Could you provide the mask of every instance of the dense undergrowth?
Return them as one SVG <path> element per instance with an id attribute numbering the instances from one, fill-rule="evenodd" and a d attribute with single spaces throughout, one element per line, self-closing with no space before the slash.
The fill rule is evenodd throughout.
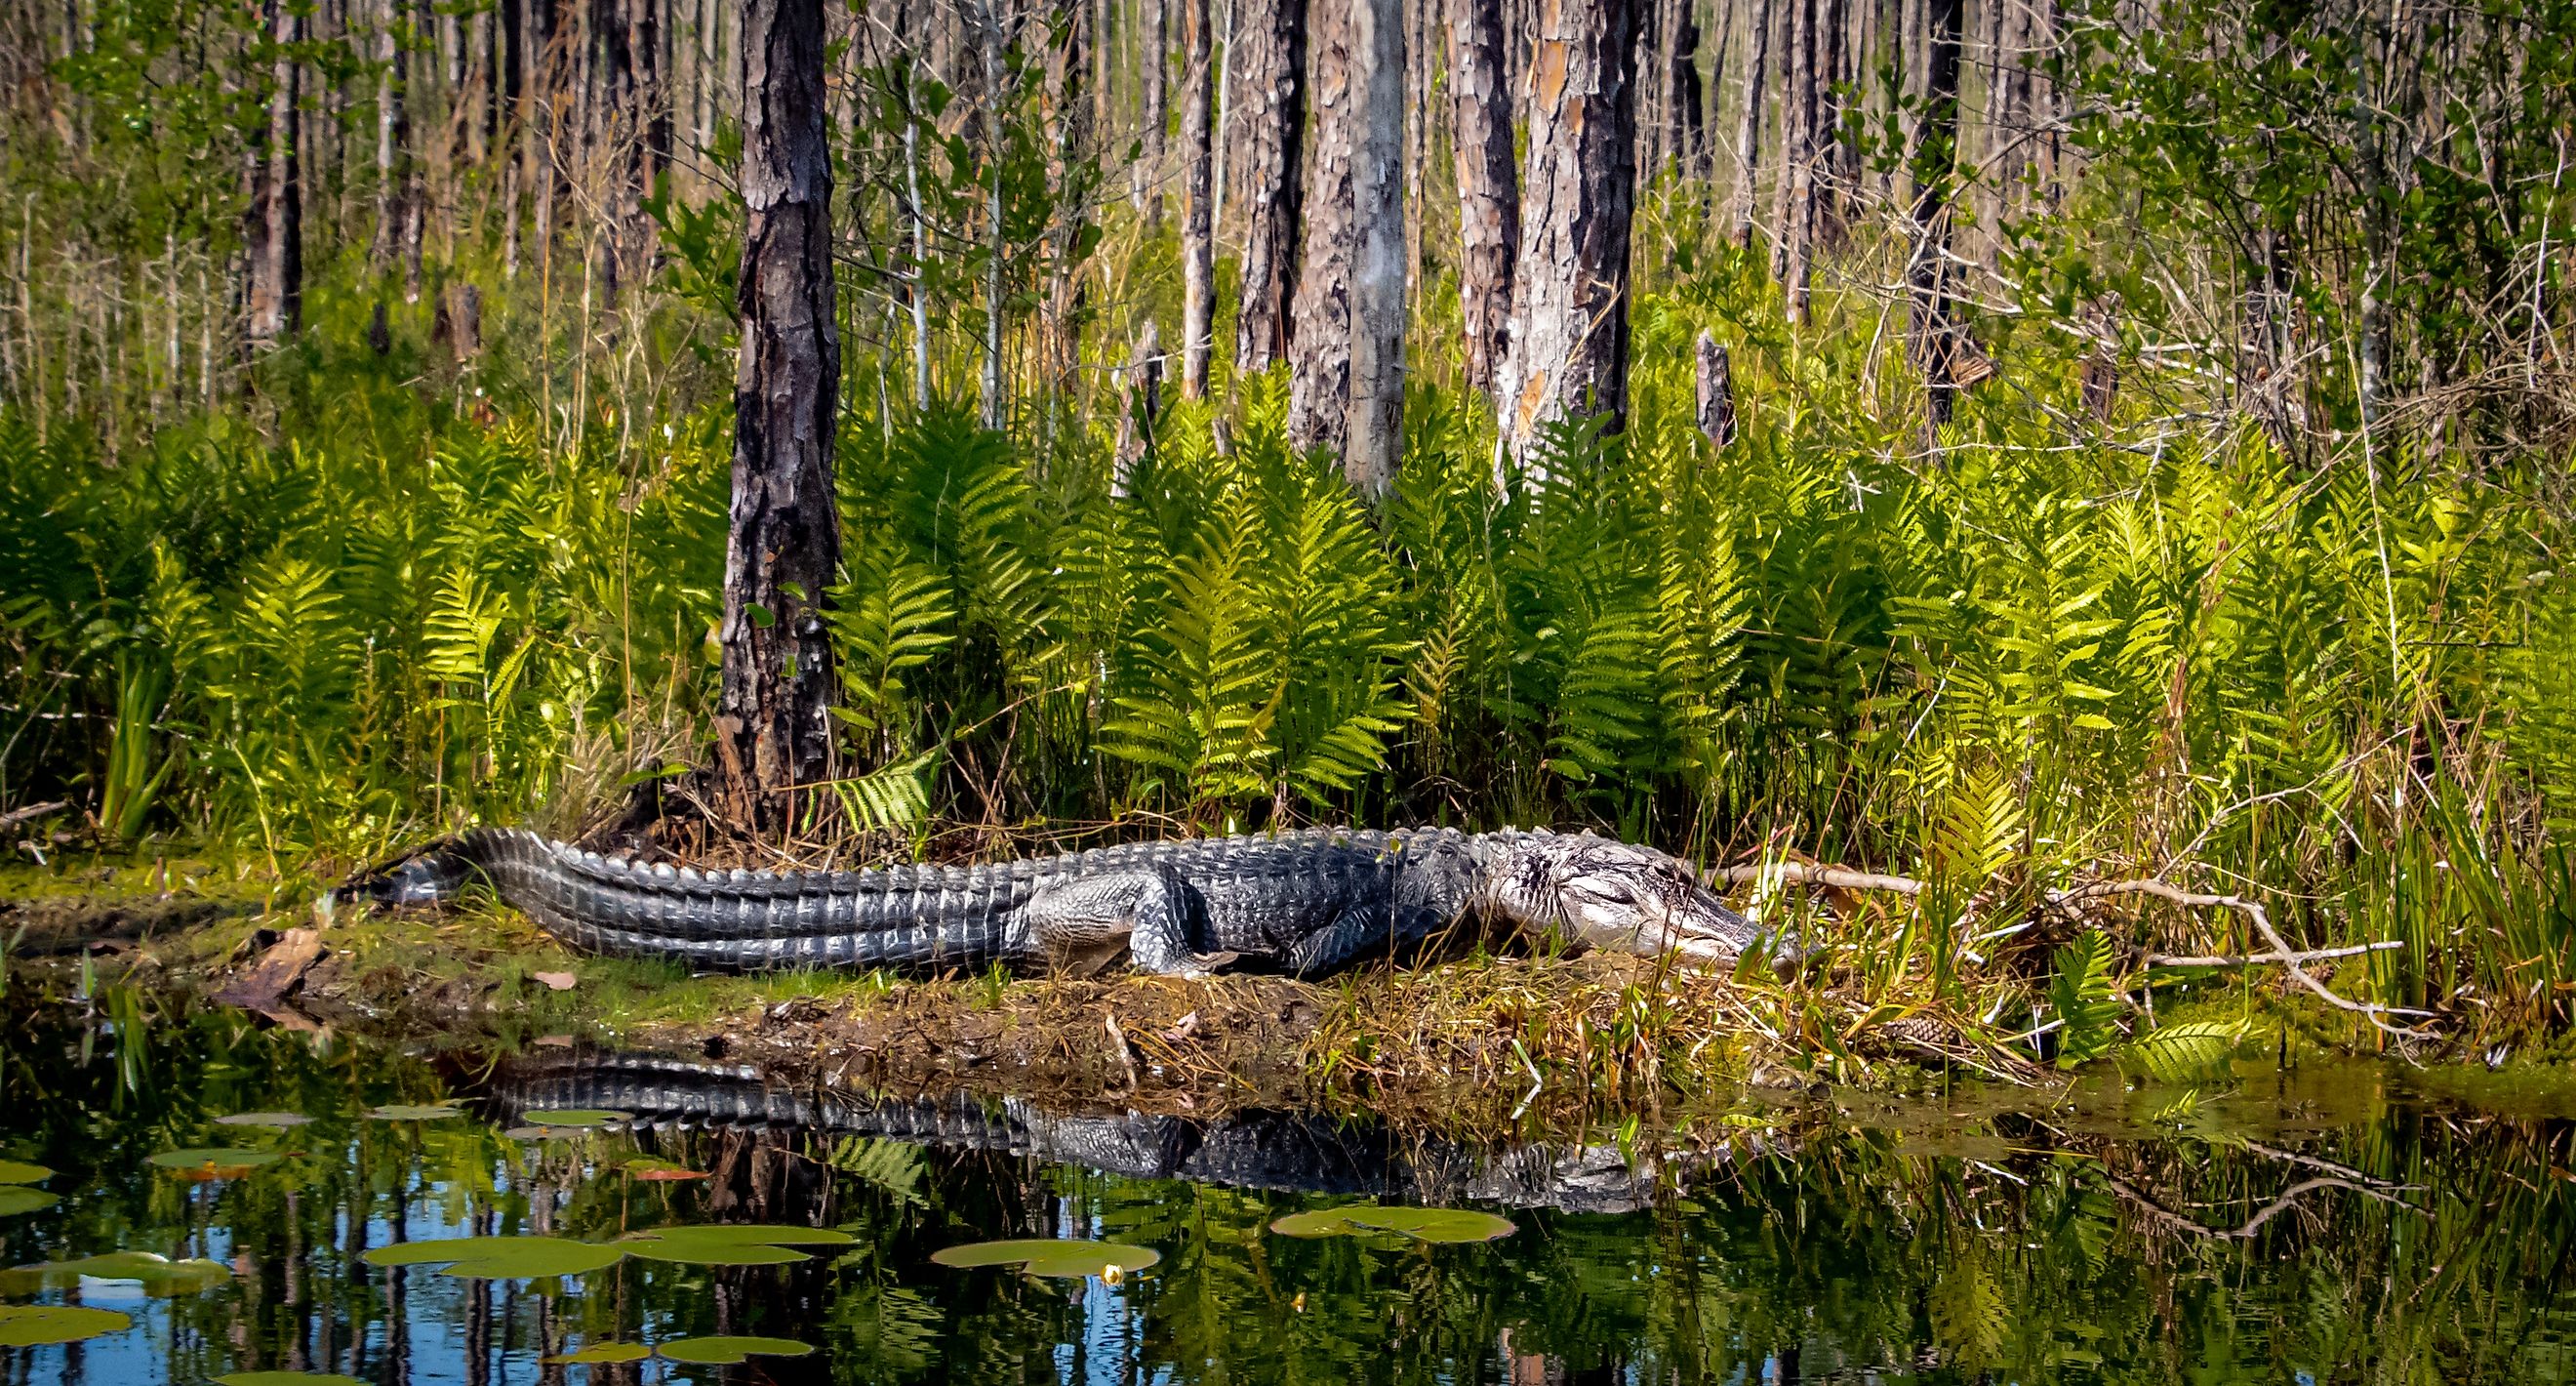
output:
<path id="1" fill-rule="evenodd" d="M 845 768 L 817 834 L 864 830 L 869 851 L 950 850 L 1078 825 L 1219 830 L 1311 821 L 1588 824 L 1717 863 L 1804 858 L 1898 871 L 1925 882 L 1913 900 L 1755 898 L 1841 943 L 1867 1023 L 1926 1006 L 1999 1037 L 2075 1011 L 2109 1035 L 2140 951 L 2259 952 L 2232 914 L 2070 917 L 2048 893 L 2091 877 L 2145 875 L 2261 897 L 2303 944 L 2399 939 L 2334 976 L 2345 996 L 2437 1011 L 2451 1033 L 2555 1035 L 2576 984 L 2576 584 L 2560 572 L 2566 525 L 2537 499 L 2546 476 L 2354 440 L 2295 460 L 2247 426 L 2098 423 L 2072 408 L 2076 362 L 2034 353 L 1969 398 L 1933 456 L 1887 391 L 1902 358 L 1865 323 L 1792 336 L 1760 276 L 1717 269 L 1640 304 L 1633 418 L 1625 435 L 1560 434 L 1544 482 L 1497 491 L 1484 409 L 1436 387 L 1416 390 L 1399 493 L 1380 515 L 1282 442 L 1276 380 L 1173 409 L 1126 499 L 1109 496 L 1110 425 L 989 433 L 963 407 L 849 413 L 839 461 L 849 560 L 834 622 L 845 686 Z M 106 845 L 162 836 L 229 845 L 284 877 L 345 865 L 464 821 L 526 820 L 567 833 L 636 784 L 697 761 L 723 552 L 730 418 L 715 410 L 593 414 L 575 438 L 525 400 L 493 406 L 365 361 L 312 363 L 267 432 L 219 419 L 168 429 L 107 465 L 71 430 L 0 418 L 0 635 L 9 650 L 0 804 L 68 797 Z M 1717 449 L 1690 427 L 1689 343 L 1704 326 L 1735 347 L 1743 434 Z M 2065 971 L 2054 1006 L 2026 982 Z"/>

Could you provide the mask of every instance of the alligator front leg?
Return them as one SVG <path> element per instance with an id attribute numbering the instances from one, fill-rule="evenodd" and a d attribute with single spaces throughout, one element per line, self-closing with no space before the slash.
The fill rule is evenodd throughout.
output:
<path id="1" fill-rule="evenodd" d="M 1022 908 L 1022 918 L 1050 962 L 1095 954 L 1125 940 L 1137 970 L 1166 975 L 1202 976 L 1237 959 L 1234 953 L 1201 954 L 1192 949 L 1193 923 L 1201 912 L 1196 893 L 1175 872 L 1153 871 L 1075 878 L 1039 889 Z"/>

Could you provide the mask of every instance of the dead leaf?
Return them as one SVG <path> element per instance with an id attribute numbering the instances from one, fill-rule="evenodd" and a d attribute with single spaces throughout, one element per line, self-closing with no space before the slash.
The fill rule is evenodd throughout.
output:
<path id="1" fill-rule="evenodd" d="M 535 1044 L 541 1047 L 570 1048 L 574 1045 L 574 1038 L 568 1034 L 551 1034 L 536 1038 Z"/>
<path id="2" fill-rule="evenodd" d="M 280 1000 L 300 987 L 308 970 L 327 953 L 316 928 L 288 929 L 246 969 L 234 977 L 212 998 L 219 1003 L 264 1011 L 277 1009 Z"/>
<path id="3" fill-rule="evenodd" d="M 547 972 L 541 971 L 530 974 L 532 979 L 557 992 L 572 990 L 577 984 L 578 979 L 575 974 L 568 972 Z"/>

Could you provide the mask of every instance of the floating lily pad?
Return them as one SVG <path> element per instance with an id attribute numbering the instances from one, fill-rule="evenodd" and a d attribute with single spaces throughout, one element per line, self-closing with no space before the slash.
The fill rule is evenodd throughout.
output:
<path id="1" fill-rule="evenodd" d="M 540 1236 L 473 1236 L 385 1245 L 367 1251 L 363 1259 L 378 1267 L 447 1264 L 444 1275 L 488 1279 L 529 1279 L 582 1274 L 612 1265 L 626 1254 L 622 1246 Z"/>
<path id="2" fill-rule="evenodd" d="M 120 1312 L 80 1306 L 0 1306 L 0 1347 L 30 1347 L 82 1341 L 130 1327 L 133 1319 Z"/>
<path id="3" fill-rule="evenodd" d="M 366 1386 L 359 1379 L 345 1374 L 282 1370 L 238 1372 L 212 1378 L 220 1386 Z"/>
<path id="4" fill-rule="evenodd" d="M 275 1162 L 281 1157 L 277 1152 L 230 1148 L 188 1148 L 158 1153 L 148 1157 L 151 1164 L 182 1175 L 204 1178 L 230 1178 Z"/>
<path id="5" fill-rule="evenodd" d="M 615 1244 L 640 1258 L 694 1265 L 753 1265 L 786 1264 L 810 1259 L 810 1254 L 789 1248 L 804 1246 L 846 1247 L 855 1241 L 847 1234 L 826 1229 L 786 1226 L 737 1224 L 673 1226 L 634 1234 Z"/>
<path id="6" fill-rule="evenodd" d="M 628 1343 L 601 1343 L 570 1353 L 540 1358 L 543 1364 L 620 1364 L 641 1361 L 653 1355 L 653 1350 L 645 1345 Z"/>
<path id="7" fill-rule="evenodd" d="M 232 1273 L 224 1264 L 197 1258 L 173 1261 L 152 1252 L 125 1251 L 63 1261 L 26 1265 L 0 1272 L 0 1293 L 31 1293 L 42 1289 L 77 1285 L 84 1279 L 138 1282 L 148 1295 L 167 1296 L 192 1293 L 223 1282 Z"/>
<path id="8" fill-rule="evenodd" d="M 631 1179 L 643 1182 L 685 1182 L 709 1178 L 709 1173 L 664 1161 L 649 1159 L 629 1161 L 620 1168 Z"/>
<path id="9" fill-rule="evenodd" d="M 523 1113 L 526 1121 L 539 1126 L 581 1129 L 593 1129 L 633 1120 L 632 1114 L 620 1111 L 596 1109 L 531 1110 Z"/>
<path id="10" fill-rule="evenodd" d="M 0 1185 L 22 1185 L 42 1182 L 51 1177 L 54 1171 L 44 1166 L 14 1161 L 0 1160 Z"/>
<path id="11" fill-rule="evenodd" d="M 368 1119 L 382 1121 L 426 1121 L 447 1119 L 463 1115 L 461 1109 L 450 1105 L 387 1104 L 370 1110 L 363 1115 Z"/>
<path id="12" fill-rule="evenodd" d="M 506 1128 L 503 1133 L 508 1138 L 521 1141 L 537 1141 L 577 1137 L 586 1134 L 582 1128 L 520 1125 Z"/>
<path id="13" fill-rule="evenodd" d="M 1399 1234 L 1421 1242 L 1458 1243 L 1496 1240 L 1517 1230 L 1514 1222 L 1496 1215 L 1468 1210 L 1386 1206 L 1360 1204 L 1289 1215 L 1272 1222 L 1271 1230 L 1285 1235 L 1311 1238 L 1340 1235 Z"/>
<path id="14" fill-rule="evenodd" d="M 658 1354 L 672 1361 L 697 1365 L 738 1365 L 750 1355 L 799 1356 L 815 1351 L 813 1346 L 799 1341 L 767 1337 L 712 1336 L 668 1341 L 657 1346 Z"/>
<path id="15" fill-rule="evenodd" d="M 1095 1241 L 1052 1239 L 1020 1239 L 981 1242 L 946 1248 L 932 1254 L 934 1263 L 954 1267 L 1019 1265 L 1029 1275 L 1071 1278 L 1098 1276 L 1109 1278 L 1152 1266 L 1160 1260 L 1159 1252 L 1149 1248 Z"/>
<path id="16" fill-rule="evenodd" d="M 279 1129 L 298 1127 L 309 1123 L 313 1118 L 297 1113 L 278 1111 L 257 1111 L 227 1115 L 214 1118 L 217 1124 L 240 1127 L 257 1127 Z"/>
<path id="17" fill-rule="evenodd" d="M 0 1216 L 9 1216 L 30 1212 L 56 1204 L 61 1200 L 57 1194 L 18 1185 L 0 1185 Z"/>

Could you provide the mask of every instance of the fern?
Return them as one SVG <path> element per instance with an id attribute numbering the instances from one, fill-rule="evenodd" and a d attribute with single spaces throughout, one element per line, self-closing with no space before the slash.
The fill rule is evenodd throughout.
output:
<path id="1" fill-rule="evenodd" d="M 2181 1022 L 2142 1033 L 2118 1051 L 2123 1063 L 2133 1062 L 2161 1081 L 2179 1081 L 2211 1072 L 2225 1063 L 2244 1041 L 2250 1028 L 2244 1020 Z"/>
<path id="2" fill-rule="evenodd" d="M 2058 1038 L 2057 1064 L 2062 1068 L 2074 1068 L 2106 1054 L 2119 1037 L 2118 1021 L 2122 1007 L 2116 995 L 2111 975 L 2113 946 L 2100 930 L 2088 929 L 2056 950 L 2048 992 L 2049 1003 L 2061 1022 Z"/>

